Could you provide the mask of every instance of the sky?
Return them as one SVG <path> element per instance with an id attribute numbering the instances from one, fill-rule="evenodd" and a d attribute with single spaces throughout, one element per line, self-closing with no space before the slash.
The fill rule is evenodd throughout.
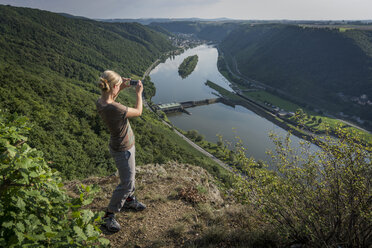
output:
<path id="1" fill-rule="evenodd" d="M 372 20 L 372 0 L 0 0 L 0 4 L 6 4 L 41 9 L 59 13 L 62 12 L 78 16 L 82 16 L 94 19 L 135 18 L 189 18 L 193 17 L 209 19 L 214 18 L 248 19 L 271 20 L 275 19 L 302 20 Z"/>

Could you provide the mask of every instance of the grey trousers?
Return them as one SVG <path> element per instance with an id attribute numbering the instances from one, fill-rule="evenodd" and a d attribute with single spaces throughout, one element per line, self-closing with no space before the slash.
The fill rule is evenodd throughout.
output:
<path id="1" fill-rule="evenodd" d="M 116 164 L 120 179 L 120 183 L 119 184 L 114 191 L 111 198 L 110 202 L 108 206 L 108 211 L 113 212 L 119 212 L 123 206 L 128 196 L 133 196 L 135 189 L 135 147 L 133 144 L 133 147 L 126 151 L 115 151 L 110 148 L 110 152 L 114 159 Z"/>

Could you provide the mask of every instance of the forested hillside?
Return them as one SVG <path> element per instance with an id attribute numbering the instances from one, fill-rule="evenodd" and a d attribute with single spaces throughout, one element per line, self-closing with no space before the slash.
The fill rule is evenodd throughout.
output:
<path id="1" fill-rule="evenodd" d="M 94 174 L 106 174 L 114 172 L 114 165 L 108 151 L 108 143 L 109 135 L 95 109 L 95 103 L 100 93 L 96 83 L 101 72 L 106 69 L 112 69 L 124 76 L 141 76 L 148 67 L 163 53 L 173 48 L 165 35 L 136 23 L 103 23 L 86 19 L 68 18 L 54 13 L 24 8 L 18 8 L 0 5 L 0 108 L 27 116 L 33 125 L 29 140 L 30 144 L 43 152 L 50 166 L 61 171 L 65 178 L 82 178 Z M 170 130 L 166 128 L 146 110 L 142 117 L 131 121 L 136 135 L 137 160 L 138 164 L 176 160 L 204 165 L 208 164 L 200 154 L 190 149 L 186 143 L 180 142 Z M 129 90 L 119 95 L 119 102 L 131 106 L 135 101 L 134 91 Z"/>
<path id="2" fill-rule="evenodd" d="M 369 107 L 355 104 L 351 101 L 352 97 L 359 97 L 365 94 L 372 99 L 372 31 L 319 28 L 307 28 L 291 25 L 243 25 L 231 32 L 219 45 L 232 65 L 236 61 L 238 70 L 245 76 L 276 88 L 316 106 L 325 107 L 353 115 L 360 116 L 365 119 L 371 119 Z"/>

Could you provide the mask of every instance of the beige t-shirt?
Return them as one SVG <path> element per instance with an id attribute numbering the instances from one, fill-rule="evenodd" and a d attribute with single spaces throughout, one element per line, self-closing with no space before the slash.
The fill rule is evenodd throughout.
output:
<path id="1" fill-rule="evenodd" d="M 128 107 L 116 102 L 111 103 L 106 105 L 102 105 L 98 100 L 96 103 L 98 113 L 99 113 L 106 125 L 109 129 L 111 135 L 110 140 L 110 147 L 115 151 L 124 151 L 128 150 L 133 146 L 135 142 L 135 138 L 128 119 L 126 116 L 128 109 Z"/>

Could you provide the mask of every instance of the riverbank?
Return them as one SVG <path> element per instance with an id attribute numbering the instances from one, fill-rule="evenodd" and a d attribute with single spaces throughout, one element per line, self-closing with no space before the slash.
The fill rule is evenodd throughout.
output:
<path id="1" fill-rule="evenodd" d="M 230 105 L 239 105 L 244 107 L 252 111 L 258 115 L 268 120 L 278 126 L 290 132 L 300 138 L 309 141 L 313 141 L 314 139 L 313 135 L 297 128 L 291 124 L 280 118 L 259 104 L 252 100 L 237 92 L 233 93 L 227 90 L 208 80 L 205 84 L 218 92 Z"/>

